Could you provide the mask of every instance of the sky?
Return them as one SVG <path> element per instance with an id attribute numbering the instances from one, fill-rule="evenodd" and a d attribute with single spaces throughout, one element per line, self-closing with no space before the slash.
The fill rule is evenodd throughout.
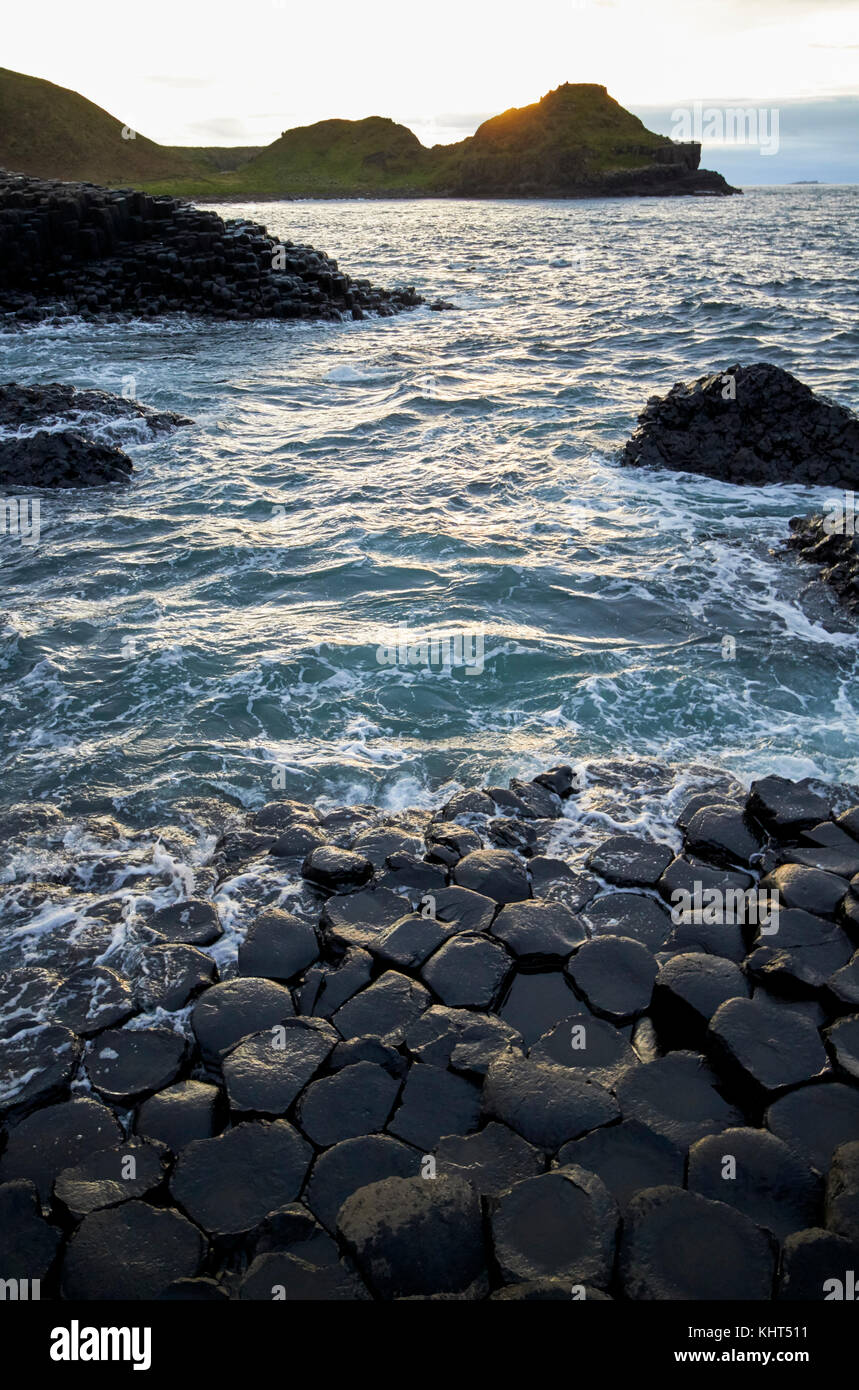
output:
<path id="1" fill-rule="evenodd" d="M 704 137 L 704 164 L 741 183 L 775 183 L 804 178 L 859 182 L 859 0 L 529 0 L 436 0 L 420 7 L 406 0 L 327 0 L 319 7 L 302 0 L 258 0 L 243 9 L 230 0 L 153 0 L 125 4 L 112 0 L 39 0 L 38 4 L 10 6 L 4 15 L 0 64 L 75 89 L 151 139 L 167 144 L 262 145 L 289 128 L 327 118 L 384 115 L 408 125 L 425 144 L 447 143 L 471 134 L 484 118 L 513 106 L 527 105 L 563 82 L 598 82 L 653 129 L 673 135 L 681 111 L 750 107 L 770 135 L 778 112 L 776 152 L 764 155 L 759 142 L 720 142 L 717 122 Z"/>

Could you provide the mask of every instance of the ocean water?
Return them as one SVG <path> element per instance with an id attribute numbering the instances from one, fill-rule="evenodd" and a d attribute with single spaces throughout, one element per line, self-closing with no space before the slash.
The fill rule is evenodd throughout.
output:
<path id="1" fill-rule="evenodd" d="M 0 379 L 132 389 L 142 402 L 193 416 L 194 426 L 150 441 L 134 430 L 121 437 L 137 468 L 130 487 L 42 495 L 40 545 L 1 537 L 2 803 L 45 799 L 74 814 L 111 812 L 130 825 L 157 825 L 195 797 L 252 807 L 280 794 L 331 804 L 370 802 L 391 808 L 436 805 L 456 787 L 532 774 L 556 761 L 611 757 L 709 763 L 745 780 L 768 772 L 859 781 L 859 647 L 853 630 L 804 593 L 812 571 L 774 555 L 790 517 L 822 504 L 824 492 L 799 486 L 743 489 L 688 475 L 621 469 L 616 456 L 648 397 L 682 379 L 756 359 L 779 363 L 831 398 L 859 408 L 859 188 L 750 189 L 743 198 L 564 202 L 289 202 L 219 208 L 326 251 L 350 274 L 452 300 L 459 312 L 419 312 L 350 324 L 216 324 L 188 319 L 94 327 L 77 322 L 0 335 Z M 378 659 L 401 631 L 414 643 L 463 637 L 463 665 L 387 664 Z"/>

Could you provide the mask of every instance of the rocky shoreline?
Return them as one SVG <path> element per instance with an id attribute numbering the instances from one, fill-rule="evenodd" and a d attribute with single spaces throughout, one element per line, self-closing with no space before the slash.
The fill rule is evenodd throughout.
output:
<path id="1" fill-rule="evenodd" d="M 0 171 L 0 321 L 25 324 L 73 314 L 91 322 L 107 315 L 145 317 L 181 312 L 234 321 L 258 318 L 343 320 L 364 318 L 367 313 L 385 317 L 424 303 L 412 287 L 388 291 L 344 274 L 335 260 L 309 246 L 279 241 L 258 224 L 234 218 L 225 223 L 217 214 L 174 197 L 33 178 Z"/>
<path id="2" fill-rule="evenodd" d="M 212 837 L 192 873 L 187 866 L 188 832 L 178 825 L 137 833 L 108 816 L 90 815 L 79 831 L 48 803 L 10 809 L 0 823 L 15 882 L 0 947 L 0 1123 L 0 1261 L 8 1277 L 42 1278 L 42 1298 L 293 1299 L 826 1299 L 859 1255 L 859 789 L 766 777 L 747 788 L 715 769 L 687 768 L 681 789 L 667 764 L 596 763 L 552 768 L 528 781 L 460 791 L 440 810 L 387 814 L 368 806 L 327 809 L 280 798 L 247 815 L 197 804 Z M 659 834 L 642 834 L 638 789 L 662 809 Z"/>

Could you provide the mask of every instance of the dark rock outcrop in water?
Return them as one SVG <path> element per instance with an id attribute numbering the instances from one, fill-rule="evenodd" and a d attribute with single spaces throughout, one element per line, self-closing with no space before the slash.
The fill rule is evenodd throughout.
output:
<path id="1" fill-rule="evenodd" d="M 134 469 L 130 457 L 113 441 L 124 427 L 138 427 L 148 435 L 162 433 L 193 422 L 172 411 L 156 411 L 134 400 L 96 389 L 79 389 L 58 383 L 30 386 L 8 383 L 0 386 L 0 473 L 0 488 L 70 488 L 126 481 Z M 113 439 L 93 437 L 113 433 Z M 39 424 L 47 427 L 34 431 L 32 426 Z"/>
<path id="2" fill-rule="evenodd" d="M 0 1208 L 23 1249 L 43 1282 L 43 1297 L 81 1298 L 426 1299 L 589 1299 L 826 1299 L 845 1269 L 859 1268 L 859 1060 L 859 790 L 767 776 L 745 790 L 711 768 L 677 770 L 661 764 L 591 763 L 459 794 L 440 811 L 386 815 L 367 806 L 324 813 L 284 798 L 232 823 L 211 812 L 224 831 L 185 899 L 171 867 L 146 879 L 135 855 L 130 896 L 103 844 L 75 834 L 75 876 L 28 885 L 25 865 L 72 829 L 57 810 L 12 808 L 0 825 L 19 873 L 18 931 L 0 936 Z M 165 952 L 189 952 L 210 962 L 155 1008 L 151 987 Z M 646 805 L 661 818 L 660 840 L 605 835 L 605 826 L 636 818 Z M 40 965 L 29 956 L 28 915 L 44 916 L 55 893 L 65 909 L 58 931 L 40 933 Z M 491 830 L 499 815 L 533 832 L 518 848 L 495 849 Z M 318 844 L 283 843 L 288 829 L 311 826 Z M 122 950 L 116 949 L 116 908 L 124 906 Z M 117 1282 L 117 1252 L 134 1267 Z"/>
<path id="3" fill-rule="evenodd" d="M 737 365 L 688 383 L 677 382 L 665 397 L 652 396 L 639 418 L 639 425 L 620 455 L 624 464 L 698 473 L 736 484 L 803 483 L 848 488 L 859 486 L 859 418 L 848 409 L 819 396 L 785 370 L 766 362 L 743 366 Z"/>
<path id="4" fill-rule="evenodd" d="M 0 314 L 26 322 L 62 314 L 77 314 L 86 319 L 109 313 L 147 317 L 180 311 L 223 319 L 361 319 L 369 311 L 385 317 L 423 302 L 413 289 L 385 291 L 340 272 L 337 262 L 311 247 L 279 241 L 258 224 L 242 220 L 223 221 L 215 212 L 197 208 L 176 198 L 86 184 L 48 181 L 0 172 Z"/>
<path id="5" fill-rule="evenodd" d="M 849 612 L 859 617 L 859 546 L 853 528 L 853 519 L 848 514 L 847 498 L 840 500 L 841 510 L 840 529 L 833 529 L 839 525 L 839 519 L 834 515 L 817 515 L 793 518 L 790 522 L 791 534 L 785 544 L 803 560 L 822 567 L 820 578 L 834 590 Z"/>

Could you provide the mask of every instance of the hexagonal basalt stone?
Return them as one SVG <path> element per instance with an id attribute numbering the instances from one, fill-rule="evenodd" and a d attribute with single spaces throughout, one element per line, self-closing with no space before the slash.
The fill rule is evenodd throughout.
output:
<path id="1" fill-rule="evenodd" d="M 399 852 L 388 856 L 383 870 L 378 874 L 377 882 L 380 887 L 403 895 L 413 906 L 417 906 L 424 896 L 434 894 L 442 890 L 447 884 L 446 870 L 437 864 L 428 862 L 414 854 Z"/>
<path id="2" fill-rule="evenodd" d="M 62 1289 L 64 1298 L 75 1300 L 129 1299 L 142 1300 L 157 1298 L 174 1280 L 196 1276 L 206 1254 L 206 1242 L 199 1229 L 174 1209 L 157 1209 L 137 1199 L 86 1216 L 68 1244 L 62 1271 Z"/>
<path id="3" fill-rule="evenodd" d="M 421 1155 L 412 1147 L 389 1135 L 373 1134 L 342 1141 L 317 1155 L 304 1198 L 306 1203 L 321 1222 L 332 1233 L 336 1231 L 337 1214 L 346 1199 L 361 1188 L 388 1177 L 416 1177 L 420 1175 Z"/>
<path id="4" fill-rule="evenodd" d="M 662 1134 L 658 1134 L 636 1120 L 626 1120 L 621 1123 L 597 1129 L 563 1146 L 557 1157 L 557 1166 L 576 1165 L 594 1173 L 600 1178 L 623 1210 L 638 1192 L 646 1188 L 664 1185 L 680 1186 L 684 1183 L 685 1165 L 685 1147 L 680 1147 Z"/>
<path id="5" fill-rule="evenodd" d="M 421 972 L 423 980 L 445 1004 L 454 1007 L 470 1007 L 479 1009 L 491 1007 L 506 979 L 512 964 L 510 957 L 502 944 L 484 936 L 468 933 L 458 933 L 436 951 L 425 964 Z"/>
<path id="6" fill-rule="evenodd" d="M 427 859 L 450 867 L 467 854 L 482 847 L 480 836 L 475 831 L 454 822 L 435 822 L 428 829 L 426 835 Z"/>
<path id="7" fill-rule="evenodd" d="M 383 931 L 372 946 L 373 954 L 378 958 L 394 966 L 409 969 L 418 969 L 450 934 L 451 929 L 432 918 L 413 914 L 404 917 Z"/>
<path id="8" fill-rule="evenodd" d="M 256 830 L 266 832 L 273 830 L 285 829 L 296 824 L 316 825 L 320 822 L 315 808 L 307 804 L 290 800 L 269 802 L 253 815 L 253 826 Z"/>
<path id="9" fill-rule="evenodd" d="M 187 1046 L 183 1036 L 163 1028 L 134 1030 L 121 1029 L 104 1031 L 93 1043 L 85 1061 L 87 1075 L 95 1090 L 106 1099 L 118 1103 L 127 1103 L 169 1085 L 176 1079 L 186 1060 Z"/>
<path id="10" fill-rule="evenodd" d="M 611 1278 L 619 1216 L 617 1204 L 597 1175 L 578 1167 L 568 1167 L 520 1181 L 494 1202 L 491 1221 L 495 1258 L 505 1281 L 559 1277 L 570 1282 L 604 1284 Z"/>
<path id="11" fill-rule="evenodd" d="M 373 867 L 370 861 L 362 855 L 330 845 L 321 845 L 312 850 L 302 865 L 302 875 L 331 892 L 342 893 L 366 884 L 373 877 Z"/>
<path id="12" fill-rule="evenodd" d="M 191 1142 L 179 1156 L 170 1183 L 172 1196 L 195 1222 L 213 1237 L 236 1237 L 246 1235 L 258 1227 L 268 1214 L 294 1201 L 302 1187 L 312 1156 L 312 1148 L 289 1123 L 281 1119 L 273 1121 L 245 1122 L 216 1137 Z"/>
<path id="13" fill-rule="evenodd" d="M 303 1132 L 317 1147 L 326 1148 L 348 1139 L 380 1131 L 384 1128 L 400 1090 L 400 1082 L 383 1067 L 369 1062 L 357 1062 L 332 1075 L 318 1079 L 308 1086 L 298 1105 L 297 1122 Z"/>
<path id="14" fill-rule="evenodd" d="M 201 946 L 209 945 L 220 937 L 222 929 L 217 909 L 211 901 L 191 898 L 162 908 L 152 916 L 150 926 L 169 942 Z"/>
<path id="15" fill-rule="evenodd" d="M 436 1149 L 437 1172 L 464 1178 L 483 1196 L 498 1193 L 525 1179 L 536 1176 L 544 1171 L 545 1159 L 542 1153 L 505 1125 L 492 1121 L 478 1132 L 469 1135 L 453 1134 L 441 1138 Z"/>
<path id="16" fill-rule="evenodd" d="M 431 909 L 436 920 L 443 925 L 461 931 L 470 931 L 476 933 L 488 930 L 498 909 L 497 903 L 492 899 L 469 889 L 453 885 L 445 888 L 431 896 L 426 906 Z"/>
<path id="17" fill-rule="evenodd" d="M 511 904 L 502 908 L 492 925 L 491 933 L 501 941 L 515 957 L 540 962 L 557 962 L 565 960 L 577 946 L 586 940 L 587 934 L 583 923 L 563 904 L 532 900 L 527 902 Z"/>
<path id="18" fill-rule="evenodd" d="M 729 999 L 749 996 L 749 986 L 739 967 L 729 960 L 701 953 L 687 953 L 674 956 L 662 965 L 654 985 L 651 1014 L 661 1038 L 669 1047 L 696 1048 L 703 1044 L 709 1022 L 719 1007 Z"/>
<path id="19" fill-rule="evenodd" d="M 136 1133 L 155 1139 L 166 1145 L 173 1153 L 177 1153 L 194 1140 L 212 1137 L 221 1127 L 226 1114 L 226 1105 L 222 1103 L 222 1092 L 215 1086 L 195 1080 L 188 1080 L 160 1091 L 153 1095 L 140 1106 L 135 1117 L 134 1128 Z"/>
<path id="20" fill-rule="evenodd" d="M 463 1070 L 476 1070 L 478 1058 L 484 1059 L 487 1066 L 492 1057 L 511 1048 L 523 1051 L 522 1037 L 517 1031 L 493 1014 L 475 1012 L 468 1009 L 455 1009 L 440 1005 L 432 1005 L 408 1030 L 404 1040 L 409 1053 L 420 1061 L 438 1067 L 452 1066 L 456 1055 L 470 1063 Z"/>
<path id="21" fill-rule="evenodd" d="M 255 918 L 238 950 L 238 969 L 242 976 L 288 981 L 306 970 L 319 956 L 319 943 L 313 924 L 279 909 L 270 909 Z"/>
<path id="22" fill-rule="evenodd" d="M 617 1100 L 625 1118 L 634 1119 L 683 1148 L 703 1137 L 744 1123 L 741 1112 L 724 1100 L 716 1089 L 718 1079 L 703 1057 L 690 1052 L 674 1052 L 624 1074 L 616 1085 Z"/>
<path id="23" fill-rule="evenodd" d="M 431 995 L 422 985 L 395 971 L 387 971 L 374 982 L 357 993 L 334 1014 L 332 1021 L 343 1038 L 362 1036 L 393 1037 L 402 1038 L 408 1028 L 431 1003 Z"/>
<path id="24" fill-rule="evenodd" d="M 333 1072 L 361 1061 L 368 1061 L 384 1067 L 391 1076 L 401 1080 L 410 1065 L 407 1059 L 394 1047 L 373 1036 L 367 1036 L 338 1041 L 328 1059 L 327 1066 Z"/>
<path id="25" fill-rule="evenodd" d="M 62 982 L 49 1007 L 48 1012 L 51 1020 L 69 1029 L 79 1036 L 88 1037 L 124 1021 L 135 1011 L 131 988 L 128 981 L 109 968 L 97 966 L 84 966 L 72 971 Z"/>
<path id="26" fill-rule="evenodd" d="M 834 1153 L 826 1184 L 825 1199 L 825 1223 L 827 1228 L 855 1243 L 859 1243 L 859 1141 L 855 1139 L 839 1146 Z"/>
<path id="27" fill-rule="evenodd" d="M 832 974 L 826 982 L 825 989 L 831 1005 L 839 1012 L 848 1009 L 852 1010 L 859 1008 L 859 952 L 855 952 L 847 964 Z"/>
<path id="28" fill-rule="evenodd" d="M 852 1296 L 848 1271 L 853 1271 L 852 1298 L 856 1298 L 856 1275 L 859 1271 L 859 1244 L 822 1228 L 811 1228 L 788 1235 L 782 1247 L 779 1277 L 778 1298 L 783 1301 L 841 1301 Z"/>
<path id="29" fill-rule="evenodd" d="M 301 1245 L 294 1252 L 284 1253 L 277 1252 L 267 1253 L 255 1258 L 241 1282 L 239 1296 L 243 1300 L 272 1301 L 351 1301 L 370 1300 L 370 1295 L 363 1283 L 344 1261 L 321 1264 L 300 1258 Z"/>
<path id="30" fill-rule="evenodd" d="M 75 1166 L 93 1152 L 109 1147 L 121 1138 L 121 1130 L 113 1112 L 93 1097 L 77 1097 L 71 1100 L 43 1108 L 23 1119 L 8 1131 L 5 1151 L 0 1159 L 0 1180 L 5 1183 L 18 1178 L 30 1179 L 37 1188 L 41 1202 L 45 1205 L 50 1201 L 54 1180 L 63 1169 Z"/>
<path id="31" fill-rule="evenodd" d="M 767 891 L 777 890 L 782 908 L 795 908 L 819 917 L 835 918 L 838 907 L 848 893 L 849 885 L 847 881 L 824 871 L 791 863 L 780 866 L 761 880 L 760 889 Z"/>
<path id="32" fill-rule="evenodd" d="M 624 1293 L 630 1299 L 729 1300 L 769 1300 L 772 1296 L 775 1256 L 770 1237 L 732 1207 L 679 1188 L 664 1186 L 644 1190 L 633 1198 L 626 1210 L 620 1248 L 619 1271 Z"/>
<path id="33" fill-rule="evenodd" d="M 820 1172 L 825 1174 L 829 1169 L 834 1151 L 839 1145 L 852 1139 L 859 1131 L 859 1089 L 836 1081 L 825 1081 L 799 1087 L 778 1098 L 766 1111 L 765 1122 L 768 1129 L 782 1139 L 799 1154 L 804 1156 Z"/>
<path id="34" fill-rule="evenodd" d="M 734 806 L 717 804 L 701 808 L 691 816 L 686 829 L 686 844 L 688 851 L 728 867 L 736 863 L 748 865 L 761 848 L 761 841 L 749 828 L 742 813 Z"/>
<path id="35" fill-rule="evenodd" d="M 852 1015 L 841 1019 L 825 1030 L 823 1036 L 839 1070 L 855 1080 L 859 1080 L 859 1015 Z"/>
<path id="36" fill-rule="evenodd" d="M 571 957 L 565 968 L 578 994 L 582 996 L 593 1011 L 615 1022 L 630 1020 L 647 1010 L 650 1004 L 654 984 L 659 966 L 653 955 L 641 943 L 630 938 L 604 936 L 588 941 Z"/>
<path id="37" fill-rule="evenodd" d="M 143 952 L 136 972 L 135 993 L 139 1004 L 146 1010 L 161 1008 L 167 1011 L 175 1011 L 184 1007 L 190 999 L 211 985 L 217 977 L 217 967 L 211 957 L 193 946 L 168 944 L 148 947 Z"/>
<path id="38" fill-rule="evenodd" d="M 270 981 L 253 978 L 241 978 L 218 984 L 207 990 L 195 1005 L 191 1017 L 192 1027 L 204 1056 L 211 1061 L 217 1061 L 243 1038 L 284 1021 L 294 1015 L 294 1005 L 289 989 Z"/>
<path id="39" fill-rule="evenodd" d="M 433 1180 L 392 1177 L 360 1189 L 347 1199 L 338 1215 L 338 1229 L 372 1292 L 380 1299 L 444 1295 L 466 1298 L 483 1297 L 488 1291 L 480 1198 L 468 1183 L 453 1177 L 441 1176 Z"/>
<path id="40" fill-rule="evenodd" d="M 672 927 L 671 919 L 668 913 L 656 900 L 641 893 L 625 892 L 612 892 L 595 899 L 582 914 L 582 919 L 593 936 L 609 935 L 635 939 L 652 951 L 659 950 L 670 934 Z"/>
<path id="41" fill-rule="evenodd" d="M 573 1301 L 613 1301 L 610 1295 L 592 1286 L 576 1283 L 572 1289 L 568 1281 L 550 1278 L 507 1285 L 489 1295 L 489 1301 L 562 1301 L 569 1303 L 572 1297 Z"/>
<path id="42" fill-rule="evenodd" d="M 54 1197 L 74 1218 L 79 1219 L 99 1209 L 117 1205 L 130 1199 L 146 1197 L 162 1185 L 167 1169 L 167 1154 L 163 1146 L 144 1140 L 127 1140 L 107 1149 L 88 1155 L 81 1163 L 60 1173 L 55 1181 Z"/>
<path id="43" fill-rule="evenodd" d="M 52 1024 L 43 1024 L 26 1030 L 5 1041 L 0 1056 L 0 1116 L 7 1120 L 19 1117 L 66 1094 L 82 1053 L 82 1041 L 68 1029 Z"/>
<path id="44" fill-rule="evenodd" d="M 816 1027 L 795 1010 L 780 1010 L 757 996 L 753 999 L 734 998 L 727 1001 L 713 1015 L 707 1031 L 707 1050 L 722 1074 L 745 1103 L 761 1105 L 783 1090 L 820 1077 L 830 1071 L 830 1064 Z"/>
<path id="45" fill-rule="evenodd" d="M 768 988 L 787 995 L 799 996 L 820 991 L 834 972 L 848 963 L 852 954 L 852 945 L 840 927 L 831 922 L 796 908 L 780 911 L 776 921 L 777 933 L 758 936 L 747 962 L 747 971 Z"/>
<path id="46" fill-rule="evenodd" d="M 673 853 L 666 845 L 629 835 L 619 835 L 611 837 L 591 851 L 586 862 L 589 869 L 600 877 L 621 887 L 648 886 L 655 885 L 673 858 Z"/>
<path id="47" fill-rule="evenodd" d="M 479 850 L 466 855 L 454 868 L 452 872 L 456 884 L 502 904 L 521 901 L 530 897 L 530 889 L 526 870 L 521 860 L 512 852 L 500 850 Z"/>
<path id="48" fill-rule="evenodd" d="M 222 1070 L 231 1107 L 235 1110 L 273 1116 L 284 1114 L 320 1069 L 339 1040 L 339 1035 L 330 1024 L 320 1019 L 292 1018 L 283 1023 L 245 1038 L 223 1059 Z"/>
<path id="49" fill-rule="evenodd" d="M 780 839 L 788 839 L 828 818 L 830 809 L 827 801 L 810 787 L 807 781 L 795 782 L 776 776 L 771 776 L 752 783 L 747 804 L 749 813 L 768 831 Z"/>
<path id="50" fill-rule="evenodd" d="M 640 1066 L 640 1060 L 622 1032 L 608 1022 L 585 1012 L 573 1013 L 557 1024 L 530 1047 L 528 1055 L 534 1060 L 574 1069 L 585 1079 L 590 1079 L 607 1088 L 613 1088 L 620 1076 L 631 1067 Z"/>
<path id="51" fill-rule="evenodd" d="M 307 823 L 296 822 L 281 831 L 269 850 L 270 855 L 277 858 L 307 857 L 316 849 L 328 843 L 326 835 L 318 826 Z"/>
<path id="52" fill-rule="evenodd" d="M 0 1186 L 0 1268 L 3 1272 L 2 1278 L 43 1282 L 51 1269 L 62 1239 L 62 1232 L 42 1218 L 36 1184 L 26 1179 L 20 1178 Z"/>
<path id="53" fill-rule="evenodd" d="M 513 778 L 510 782 L 510 790 L 521 799 L 537 819 L 550 819 L 559 817 L 562 813 L 561 797 L 556 790 L 545 783 L 541 783 L 535 780 L 529 782 Z"/>
<path id="54" fill-rule="evenodd" d="M 789 1234 L 815 1224 L 819 1218 L 822 1198 L 822 1184 L 819 1176 L 808 1163 L 774 1135 L 764 1130 L 741 1127 L 703 1138 L 689 1148 L 687 1187 L 710 1199 L 727 1203 L 782 1241 Z"/>
<path id="55" fill-rule="evenodd" d="M 329 1018 L 349 999 L 370 982 L 373 966 L 373 957 L 369 952 L 359 948 L 348 948 L 337 961 L 330 964 L 319 964 L 311 967 L 297 993 L 301 1013 Z"/>
<path id="56" fill-rule="evenodd" d="M 343 897 L 329 898 L 322 913 L 321 922 L 330 938 L 345 945 L 368 949 L 372 948 L 384 930 L 399 922 L 409 909 L 409 902 L 402 896 L 382 887 Z"/>
<path id="57" fill-rule="evenodd" d="M 580 1079 L 570 1069 L 520 1058 L 513 1054 L 498 1059 L 491 1064 L 487 1073 L 483 1093 L 483 1114 L 508 1125 L 534 1146 L 548 1153 L 554 1153 L 567 1141 L 620 1118 L 620 1108 L 612 1095 L 598 1084 Z"/>
<path id="58" fill-rule="evenodd" d="M 478 1128 L 481 1105 L 480 1088 L 471 1081 L 438 1067 L 417 1063 L 411 1067 L 403 1089 L 400 1104 L 387 1126 L 388 1132 L 426 1152 L 432 1151 L 444 1134 L 469 1134 Z"/>
<path id="59" fill-rule="evenodd" d="M 562 904 L 575 914 L 591 901 L 600 890 L 600 883 L 593 875 L 575 870 L 563 860 L 549 856 L 535 855 L 529 861 L 528 867 L 534 896 L 545 902 L 556 902 Z"/>
<path id="60" fill-rule="evenodd" d="M 571 1012 L 581 1008 L 581 1002 L 573 991 L 571 983 L 563 971 L 535 972 L 517 969 L 499 1010 L 499 1015 L 504 1022 L 516 1029 L 526 1044 L 532 1044 Z"/>

